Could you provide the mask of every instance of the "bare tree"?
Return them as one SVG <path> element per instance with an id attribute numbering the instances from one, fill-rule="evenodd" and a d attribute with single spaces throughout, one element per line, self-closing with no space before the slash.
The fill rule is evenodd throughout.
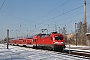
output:
<path id="1" fill-rule="evenodd" d="M 67 31 L 66 32 L 66 27 L 62 27 L 64 28 L 61 28 L 61 32 L 64 36 L 65 35 Z"/>
<path id="2" fill-rule="evenodd" d="M 81 22 L 77 23 L 77 35 L 78 45 L 86 45 L 86 42 L 84 32 L 84 26 L 82 22 L 80 21 Z"/>
<path id="3" fill-rule="evenodd" d="M 90 33 L 90 23 L 87 27 L 87 32 Z"/>
<path id="4" fill-rule="evenodd" d="M 60 30 L 61 34 L 65 35 L 64 36 L 65 42 L 67 45 L 67 37 L 65 36 L 67 31 L 66 28 L 66 24 L 64 28 L 63 26 Z"/>

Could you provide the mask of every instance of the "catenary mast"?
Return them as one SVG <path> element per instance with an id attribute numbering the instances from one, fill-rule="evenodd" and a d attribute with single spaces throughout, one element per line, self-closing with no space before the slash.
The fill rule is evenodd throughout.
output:
<path id="1" fill-rule="evenodd" d="M 87 32 L 87 27 L 86 16 L 86 0 L 84 0 L 84 36 Z"/>

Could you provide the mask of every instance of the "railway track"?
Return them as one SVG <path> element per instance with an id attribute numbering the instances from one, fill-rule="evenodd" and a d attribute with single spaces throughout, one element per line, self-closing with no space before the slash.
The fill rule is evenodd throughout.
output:
<path id="1" fill-rule="evenodd" d="M 81 56 L 89 57 L 90 56 L 90 52 L 86 52 L 80 51 L 72 51 L 71 54 L 73 54 Z"/>
<path id="2" fill-rule="evenodd" d="M 65 50 L 61 53 L 65 53 L 72 56 L 77 57 L 88 59 L 89 59 L 90 55 L 90 52 L 79 51 L 75 50 Z"/>
<path id="3" fill-rule="evenodd" d="M 58 54 L 67 55 L 77 57 L 82 58 L 89 59 L 90 55 L 90 52 L 81 51 L 73 50 L 66 50 L 66 49 L 61 52 L 55 51 L 52 51 Z M 46 50 L 49 51 L 51 50 Z M 42 49 L 41 48 L 41 50 L 42 50 Z"/>

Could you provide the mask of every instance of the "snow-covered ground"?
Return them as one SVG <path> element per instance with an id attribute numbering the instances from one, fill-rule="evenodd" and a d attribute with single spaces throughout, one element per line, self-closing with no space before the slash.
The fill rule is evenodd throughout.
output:
<path id="1" fill-rule="evenodd" d="M 0 44 L 0 60 L 70 60 L 68 59 L 73 60 L 89 60 L 87 59 L 81 58 L 68 55 L 58 53 L 58 52 L 51 51 L 43 50 L 38 50 L 30 48 L 21 47 L 15 46 L 9 46 L 9 49 L 6 48 L 7 46 L 3 44 Z"/>
<path id="2" fill-rule="evenodd" d="M 68 49 L 78 51 L 89 52 L 90 54 L 90 46 L 83 46 L 77 45 L 79 46 L 73 45 L 66 45 L 66 48 L 64 49 L 70 50 Z"/>

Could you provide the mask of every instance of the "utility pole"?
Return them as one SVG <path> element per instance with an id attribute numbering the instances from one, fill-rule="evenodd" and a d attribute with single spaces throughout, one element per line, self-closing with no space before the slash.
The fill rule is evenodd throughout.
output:
<path id="1" fill-rule="evenodd" d="M 85 46 L 86 44 L 86 35 L 85 35 L 87 32 L 87 27 L 86 16 L 86 0 L 84 0 L 84 42 L 83 40 Z"/>
<path id="2" fill-rule="evenodd" d="M 87 31 L 87 27 L 86 18 L 86 0 L 84 0 L 84 35 L 85 35 Z"/>
<path id="3" fill-rule="evenodd" d="M 59 34 L 60 32 L 60 27 L 58 27 L 59 29 Z"/>
<path id="4" fill-rule="evenodd" d="M 9 40 L 9 29 L 7 29 L 7 39 L 6 37 L 7 41 L 7 48 L 8 50 Z"/>
<path id="5" fill-rule="evenodd" d="M 76 40 L 76 47 L 77 45 L 77 34 L 76 27 L 77 23 L 75 23 L 75 28 Z"/>
<path id="6" fill-rule="evenodd" d="M 57 32 L 57 25 L 55 23 L 55 32 Z"/>

